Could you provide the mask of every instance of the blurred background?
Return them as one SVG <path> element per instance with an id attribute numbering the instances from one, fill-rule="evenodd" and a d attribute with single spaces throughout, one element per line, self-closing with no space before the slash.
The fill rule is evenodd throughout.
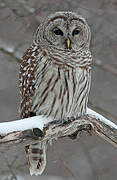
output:
<path id="1" fill-rule="evenodd" d="M 32 37 L 42 18 L 53 12 L 58 11 L 69 10 L 77 12 L 86 18 L 91 28 L 92 34 L 91 49 L 94 62 L 92 74 L 92 83 L 89 101 L 89 107 L 107 117 L 117 124 L 117 1 L 115 0 L 14 0 L 0 0 L 0 122 L 11 121 L 19 118 L 18 110 L 19 102 L 18 75 L 19 69 L 19 65 L 22 55 L 32 42 Z M 30 176 L 27 164 L 27 160 L 24 153 L 24 150 L 21 144 L 10 148 L 0 149 L 0 180 L 38 180 L 36 179 L 45 180 L 87 180 L 113 180 L 117 179 L 117 150 L 109 144 L 98 137 L 93 136 L 83 137 L 77 140 L 64 139 L 54 142 L 52 146 L 48 148 L 47 166 L 43 176 L 33 177 Z"/>

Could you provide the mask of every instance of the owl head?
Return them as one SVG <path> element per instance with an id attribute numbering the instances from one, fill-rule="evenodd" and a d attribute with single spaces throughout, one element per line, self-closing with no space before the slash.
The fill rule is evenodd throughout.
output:
<path id="1" fill-rule="evenodd" d="M 76 51 L 74 52 L 81 50 L 81 49 L 89 47 L 90 43 L 91 34 L 90 29 L 85 19 L 79 15 L 75 13 L 71 12 L 57 12 L 47 17 L 39 26 L 37 30 L 35 35 L 34 42 L 38 44 L 44 44 L 48 46 L 50 46 L 59 50 L 70 51 Z"/>

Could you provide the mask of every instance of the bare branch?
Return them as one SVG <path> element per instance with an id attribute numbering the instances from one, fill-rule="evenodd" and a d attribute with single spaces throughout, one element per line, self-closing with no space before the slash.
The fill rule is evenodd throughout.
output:
<path id="1" fill-rule="evenodd" d="M 12 122 L 0 123 L 0 144 L 3 145 L 7 144 L 8 146 L 13 145 L 19 143 L 26 145 L 31 143 L 35 143 L 40 141 L 49 141 L 55 139 L 61 138 L 66 136 L 75 137 L 79 135 L 83 130 L 92 134 L 95 134 L 103 138 L 109 142 L 113 145 L 117 147 L 117 125 L 103 117 L 103 116 L 90 109 L 87 109 L 87 113 L 85 116 L 75 119 L 69 119 L 66 121 L 52 121 L 52 119 L 49 119 L 42 116 L 37 116 L 20 120 L 14 121 Z"/>

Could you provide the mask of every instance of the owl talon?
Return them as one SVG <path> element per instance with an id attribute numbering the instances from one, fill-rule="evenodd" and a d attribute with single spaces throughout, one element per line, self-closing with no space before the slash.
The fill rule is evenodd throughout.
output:
<path id="1" fill-rule="evenodd" d="M 68 117 L 66 118 L 61 120 L 61 121 L 63 125 L 68 124 L 77 119 L 74 117 Z"/>

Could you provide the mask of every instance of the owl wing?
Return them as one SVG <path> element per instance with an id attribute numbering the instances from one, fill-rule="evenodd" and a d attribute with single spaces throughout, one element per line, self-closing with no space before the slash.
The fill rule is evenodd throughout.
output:
<path id="1" fill-rule="evenodd" d="M 39 52 L 39 48 L 36 46 L 32 45 L 25 53 L 23 57 L 20 65 L 19 80 L 20 94 L 21 98 L 20 109 L 20 114 L 21 118 L 25 118 L 33 116 L 37 115 L 35 113 L 31 112 L 32 100 L 32 98 L 35 92 L 35 74 L 37 62 L 36 60 Z M 25 151 L 28 161 L 28 163 L 31 176 L 32 174 L 39 175 L 44 171 L 46 164 L 46 146 L 45 142 L 41 142 L 43 143 L 38 143 L 25 146 Z"/>
<path id="2" fill-rule="evenodd" d="M 22 58 L 20 65 L 19 80 L 20 95 L 21 99 L 20 106 L 20 117 L 22 118 L 26 118 L 32 116 L 30 111 L 32 102 L 32 96 L 34 95 L 35 89 L 35 78 L 34 74 L 36 66 L 36 63 L 37 51 L 34 45 L 31 45 L 29 49 L 27 49 L 27 50 Z"/>

